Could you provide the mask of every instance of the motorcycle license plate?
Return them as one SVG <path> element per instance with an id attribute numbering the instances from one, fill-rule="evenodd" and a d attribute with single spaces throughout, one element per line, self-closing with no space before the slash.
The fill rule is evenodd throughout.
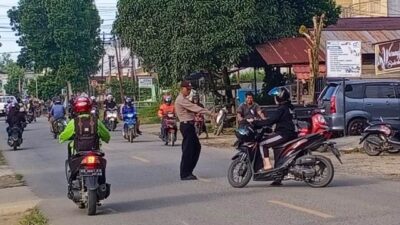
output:
<path id="1" fill-rule="evenodd" d="M 83 176 L 102 176 L 102 170 L 100 169 L 80 169 L 80 175 Z"/>

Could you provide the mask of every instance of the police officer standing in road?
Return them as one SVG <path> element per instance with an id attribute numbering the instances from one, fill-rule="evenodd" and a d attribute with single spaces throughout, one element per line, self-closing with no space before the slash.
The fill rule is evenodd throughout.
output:
<path id="1" fill-rule="evenodd" d="M 180 174 L 181 180 L 197 180 L 197 176 L 193 175 L 193 171 L 198 161 L 200 154 L 201 149 L 201 145 L 195 131 L 194 122 L 195 114 L 199 113 L 211 115 L 212 113 L 206 109 L 199 106 L 193 103 L 187 98 L 190 94 L 191 90 L 191 86 L 190 82 L 186 81 L 181 81 L 181 90 L 175 102 L 175 110 L 178 118 L 180 122 L 180 130 L 183 137 L 182 146 L 182 155 L 180 167 Z"/>

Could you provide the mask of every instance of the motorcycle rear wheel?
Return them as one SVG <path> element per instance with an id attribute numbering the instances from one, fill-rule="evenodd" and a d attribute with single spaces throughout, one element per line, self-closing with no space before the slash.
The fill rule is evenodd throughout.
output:
<path id="1" fill-rule="evenodd" d="M 313 167 L 315 170 L 317 174 L 315 175 L 313 179 L 304 181 L 310 186 L 316 188 L 320 188 L 325 187 L 330 184 L 333 179 L 334 175 L 334 168 L 332 163 L 330 159 L 324 156 L 320 155 L 315 155 L 316 161 L 315 165 Z M 326 175 L 324 177 L 323 175 L 326 171 Z M 318 180 L 315 179 L 318 178 L 322 178 Z"/>
<path id="2" fill-rule="evenodd" d="M 246 186 L 250 181 L 252 176 L 252 171 L 250 167 L 250 163 L 246 160 L 247 161 L 242 161 L 241 158 L 238 158 L 233 161 L 232 162 L 228 170 L 227 178 L 230 185 L 235 188 L 242 188 Z M 241 172 L 244 172 L 244 175 L 240 175 Z M 235 176 L 237 176 L 237 179 L 235 179 Z"/>
<path id="3" fill-rule="evenodd" d="M 90 215 L 94 215 L 96 214 L 97 200 L 97 191 L 95 190 L 89 190 L 88 193 L 88 203 L 87 201 L 88 209 L 87 214 Z"/>
<path id="4" fill-rule="evenodd" d="M 377 149 L 379 149 L 379 146 L 375 146 L 374 144 L 368 142 L 368 139 L 373 139 L 380 140 L 380 138 L 376 135 L 371 135 L 364 141 L 363 146 L 363 148 L 366 154 L 370 156 L 377 156 L 381 154 L 383 152 Z"/>

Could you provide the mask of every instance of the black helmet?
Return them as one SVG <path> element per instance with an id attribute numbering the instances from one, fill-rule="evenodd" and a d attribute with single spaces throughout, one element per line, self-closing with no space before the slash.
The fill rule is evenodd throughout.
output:
<path id="1" fill-rule="evenodd" d="M 254 141 L 255 139 L 255 132 L 253 128 L 252 128 L 250 124 L 246 124 L 235 130 L 235 134 L 237 138 L 241 141 L 247 142 Z"/>
<path id="2" fill-rule="evenodd" d="M 284 87 L 276 87 L 272 89 L 268 92 L 268 95 L 276 97 L 275 98 L 275 99 L 279 104 L 287 102 L 290 100 L 290 94 L 288 90 Z"/>

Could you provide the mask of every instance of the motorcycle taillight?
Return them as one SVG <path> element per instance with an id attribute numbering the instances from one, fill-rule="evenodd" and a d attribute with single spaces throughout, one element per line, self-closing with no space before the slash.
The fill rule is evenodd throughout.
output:
<path id="1" fill-rule="evenodd" d="M 99 158 L 95 156 L 86 156 L 81 162 L 81 164 L 86 165 L 90 165 L 88 166 L 93 165 L 101 163 L 100 162 Z"/>

